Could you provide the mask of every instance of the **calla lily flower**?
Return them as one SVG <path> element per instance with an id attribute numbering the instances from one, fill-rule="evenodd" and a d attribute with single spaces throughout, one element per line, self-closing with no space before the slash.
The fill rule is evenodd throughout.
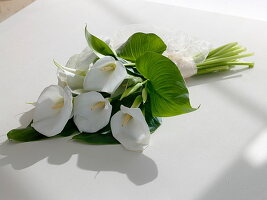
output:
<path id="1" fill-rule="evenodd" d="M 100 93 L 93 91 L 91 92 L 83 93 L 74 98 L 74 121 L 80 132 L 85 132 L 92 133 L 96 132 L 106 126 L 109 122 L 111 114 L 112 108 L 111 104 L 110 104 L 109 100 L 105 99 Z"/>
<path id="2" fill-rule="evenodd" d="M 121 106 L 121 110 L 112 116 L 111 121 L 111 128 L 113 136 L 127 149 L 133 151 L 143 151 L 145 147 L 149 144 L 150 137 L 150 133 L 149 128 L 147 124 L 140 108 L 128 108 L 122 105 Z"/>
<path id="3" fill-rule="evenodd" d="M 60 66 L 59 64 L 55 63 L 58 67 L 58 75 L 59 85 L 64 86 L 68 85 L 72 90 L 78 90 L 83 88 L 83 84 L 85 76 L 90 66 L 97 57 L 96 56 L 89 48 L 85 48 L 80 54 L 76 54 L 71 57 L 70 58 L 67 63 L 66 66 Z"/>
<path id="4" fill-rule="evenodd" d="M 105 56 L 97 61 L 95 63 L 90 69 L 87 74 L 84 81 L 84 89 L 90 91 L 97 91 L 109 93 L 111 94 L 115 92 L 115 91 L 127 76 L 127 72 L 124 66 L 121 62 L 115 60 L 113 57 L 109 56 Z"/>
<path id="5" fill-rule="evenodd" d="M 50 137 L 59 134 L 64 128 L 66 124 L 71 117 L 72 113 L 72 97 L 71 90 L 67 87 L 63 88 L 57 85 L 51 85 L 43 90 L 35 106 L 36 106 L 33 113 L 33 122 L 31 125 L 34 129 L 45 136 Z"/>

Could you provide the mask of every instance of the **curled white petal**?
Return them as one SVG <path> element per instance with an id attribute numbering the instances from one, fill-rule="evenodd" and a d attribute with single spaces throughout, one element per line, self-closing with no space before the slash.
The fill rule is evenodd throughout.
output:
<path id="1" fill-rule="evenodd" d="M 109 101 L 103 97 L 100 93 L 93 91 L 91 92 L 83 93 L 74 98 L 74 121 L 80 132 L 86 132 L 91 133 L 96 132 L 107 125 L 110 119 L 112 108 L 112 107 Z"/>
<path id="2" fill-rule="evenodd" d="M 83 83 L 85 76 L 79 75 L 76 74 L 71 72 L 62 70 L 63 69 L 58 69 L 57 75 L 58 77 L 58 85 L 60 85 L 62 87 L 69 86 L 71 90 L 75 90 L 83 88 Z"/>
<path id="3" fill-rule="evenodd" d="M 55 85 L 51 85 L 43 90 L 36 104 L 33 115 L 33 120 L 32 127 L 40 133 L 46 136 L 50 137 L 58 134 L 62 131 L 72 114 L 72 95 L 70 90 L 67 86 L 63 89 L 61 86 Z"/>
<path id="4" fill-rule="evenodd" d="M 96 56 L 89 48 L 85 48 L 80 54 L 76 54 L 72 56 L 71 56 L 66 65 L 58 69 L 58 84 L 62 86 L 68 85 L 72 90 L 82 89 L 85 76 L 90 66 L 96 58 Z"/>
<path id="5" fill-rule="evenodd" d="M 66 81 L 67 78 L 65 73 L 64 70 L 58 68 L 57 71 L 57 73 L 58 85 L 64 88 L 66 85 L 67 87 L 67 79 Z"/>
<path id="6" fill-rule="evenodd" d="M 90 91 L 99 91 L 109 93 L 111 94 L 115 92 L 115 91 L 127 76 L 127 72 L 125 68 L 121 62 L 115 60 L 113 57 L 109 56 L 105 56 L 97 61 L 96 62 L 91 68 L 88 72 L 85 78 L 84 83 L 84 89 Z"/>
<path id="7" fill-rule="evenodd" d="M 89 68 L 95 60 L 97 57 L 89 47 L 85 48 L 79 55 L 79 60 L 77 65 L 77 69 L 82 70 L 88 70 Z"/>
<path id="8" fill-rule="evenodd" d="M 171 53 L 164 56 L 166 56 L 170 59 L 176 64 L 180 71 L 183 77 L 186 78 L 190 77 L 196 74 L 197 74 L 197 69 L 196 64 L 192 58 L 190 57 L 185 57 L 181 55 L 178 53 Z"/>
<path id="9" fill-rule="evenodd" d="M 141 111 L 139 108 L 128 108 L 122 105 L 121 106 L 121 110 L 112 116 L 111 121 L 111 128 L 113 136 L 127 149 L 133 151 L 143 151 L 145 147 L 149 144 L 150 138 L 150 133 L 149 128 Z"/>

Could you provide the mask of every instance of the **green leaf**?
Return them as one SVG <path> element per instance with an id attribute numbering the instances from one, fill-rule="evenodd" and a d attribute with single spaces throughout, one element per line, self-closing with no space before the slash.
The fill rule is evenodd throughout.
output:
<path id="1" fill-rule="evenodd" d="M 62 132 L 55 136 L 65 137 L 75 134 L 79 133 L 79 132 L 73 120 L 74 119 L 70 119 L 64 128 Z"/>
<path id="2" fill-rule="evenodd" d="M 11 140 L 22 142 L 26 142 L 40 140 L 50 138 L 50 137 L 45 136 L 36 131 L 34 128 L 29 125 L 28 127 L 21 129 L 14 129 L 8 132 L 7 135 L 8 139 Z M 78 132 L 77 128 L 72 119 L 70 119 L 64 128 L 62 132 L 55 136 L 53 137 L 66 137 L 76 133 L 78 133 Z"/>
<path id="3" fill-rule="evenodd" d="M 132 94 L 137 91 L 141 86 L 142 88 L 143 83 L 138 83 L 132 87 L 127 88 L 123 93 L 120 98 L 120 100 L 121 100 L 126 97 Z"/>
<path id="4" fill-rule="evenodd" d="M 115 99 L 111 101 L 112 109 L 112 114 L 111 114 L 112 116 L 120 110 L 121 105 L 123 105 L 127 107 L 131 107 L 134 102 L 135 98 L 139 95 L 141 95 L 141 92 L 136 92 L 128 96 L 121 100 L 119 99 Z"/>
<path id="5" fill-rule="evenodd" d="M 145 112 L 144 111 L 145 119 L 149 127 L 150 131 L 151 134 L 156 131 L 156 129 L 160 126 L 162 122 L 161 118 L 155 117 L 152 116 L 151 107 L 151 105 L 149 101 L 148 102 L 144 104 L 144 108 Z"/>
<path id="6" fill-rule="evenodd" d="M 22 142 L 36 141 L 37 140 L 46 139 L 47 137 L 39 133 L 33 128 L 30 126 L 27 127 L 22 129 L 14 129 L 8 132 L 7 135 L 8 139 L 11 140 Z"/>
<path id="7" fill-rule="evenodd" d="M 120 57 L 125 59 L 129 61 L 133 61 L 134 62 L 137 58 L 141 56 L 146 52 L 154 52 L 162 54 L 166 49 L 166 46 L 162 39 L 155 34 L 151 33 L 143 33 L 139 32 L 134 34 L 121 46 L 118 50 L 117 48 L 117 55 Z"/>
<path id="8" fill-rule="evenodd" d="M 142 90 L 142 96 L 143 102 L 144 104 L 147 100 L 147 90 L 148 89 L 144 88 Z"/>
<path id="9" fill-rule="evenodd" d="M 87 27 L 85 27 L 85 35 L 87 42 L 89 46 L 98 57 L 108 56 L 112 56 L 115 57 L 116 55 L 116 54 L 105 42 L 93 35 L 88 32 Z"/>
<path id="10" fill-rule="evenodd" d="M 78 141 L 87 143 L 92 144 L 102 145 L 107 144 L 119 144 L 119 142 L 111 135 L 113 134 L 106 134 L 88 133 L 82 133 L 73 137 L 73 139 Z"/>
<path id="11" fill-rule="evenodd" d="M 142 56 L 137 59 L 136 63 L 136 67 L 139 72 L 148 80 L 147 85 L 147 89 L 150 97 L 152 114 L 155 117 L 166 117 L 173 116 L 190 112 L 196 110 L 195 108 L 192 108 L 190 104 L 188 90 L 185 84 L 185 82 L 180 72 L 175 64 L 169 59 L 157 53 L 147 52 Z"/>
<path id="12" fill-rule="evenodd" d="M 110 126 L 108 126 L 108 130 L 101 130 L 96 133 L 82 133 L 74 136 L 73 139 L 78 141 L 87 143 L 92 144 L 111 144 L 119 144 L 119 143 L 113 136 L 110 129 Z"/>
<path id="13" fill-rule="evenodd" d="M 139 107 L 143 100 L 141 95 L 138 95 L 135 99 L 132 105 L 131 104 L 131 108 L 139 108 Z"/>

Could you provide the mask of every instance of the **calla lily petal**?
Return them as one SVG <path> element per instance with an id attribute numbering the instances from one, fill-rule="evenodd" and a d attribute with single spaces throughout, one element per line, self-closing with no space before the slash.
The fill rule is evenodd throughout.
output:
<path id="1" fill-rule="evenodd" d="M 82 89 L 83 88 L 83 84 L 85 76 L 79 75 L 76 74 L 71 72 L 60 69 L 59 68 L 57 73 L 58 79 L 58 85 L 60 85 L 62 87 L 69 86 L 71 89 L 72 90 Z"/>
<path id="2" fill-rule="evenodd" d="M 65 67 L 75 69 L 81 71 L 86 71 L 90 68 L 89 67 L 94 61 L 97 57 L 92 51 L 89 47 L 87 47 L 79 54 L 77 54 L 71 57 L 70 58 L 67 63 Z"/>
<path id="3" fill-rule="evenodd" d="M 96 132 L 107 125 L 110 119 L 112 108 L 112 107 L 109 101 L 103 97 L 100 93 L 93 91 L 91 92 L 83 93 L 74 98 L 74 121 L 80 132 L 85 132 L 92 133 Z"/>
<path id="4" fill-rule="evenodd" d="M 63 129 L 70 118 L 72 114 L 72 95 L 70 89 L 67 87 L 63 88 L 57 85 L 51 85 L 43 90 L 36 104 L 33 115 L 33 122 L 31 126 L 37 131 L 45 136 L 50 137 L 59 134 Z"/>
<path id="5" fill-rule="evenodd" d="M 107 56 L 98 60 L 91 68 L 88 72 L 85 78 L 84 83 L 84 89 L 90 91 L 99 91 L 109 93 L 111 94 L 115 92 L 115 91 L 127 76 L 127 72 L 124 66 L 121 62 L 117 61 L 112 57 L 111 56 Z"/>
<path id="6" fill-rule="evenodd" d="M 76 54 L 72 56 L 71 56 L 66 65 L 67 66 L 59 66 L 59 64 L 56 65 L 60 68 L 58 68 L 58 84 L 61 86 L 68 86 L 73 90 L 82 89 L 85 76 L 90 66 L 97 57 L 96 56 L 89 48 L 85 48 L 80 54 Z"/>
<path id="7" fill-rule="evenodd" d="M 111 117 L 111 128 L 113 136 L 127 149 L 133 151 L 143 151 L 145 147 L 149 144 L 150 137 L 150 133 L 149 128 L 147 124 L 140 108 L 128 108 L 122 105 L 121 106 L 121 110 Z"/>
<path id="8" fill-rule="evenodd" d="M 94 61 L 97 57 L 92 51 L 89 47 L 85 48 L 79 55 L 78 60 L 76 65 L 76 69 L 83 70 L 81 71 L 86 71 L 88 70 L 90 66 Z"/>
<path id="9" fill-rule="evenodd" d="M 71 86 L 71 89 L 74 90 L 81 89 L 83 86 L 84 76 L 79 75 L 75 74 L 65 71 L 66 77 L 67 85 Z"/>

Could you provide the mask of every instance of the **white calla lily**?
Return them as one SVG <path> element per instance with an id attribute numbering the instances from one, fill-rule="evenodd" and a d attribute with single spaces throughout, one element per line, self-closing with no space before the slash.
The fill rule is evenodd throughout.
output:
<path id="1" fill-rule="evenodd" d="M 66 124 L 71 117 L 73 104 L 72 103 L 72 97 L 71 90 L 67 87 L 63 88 L 57 85 L 51 85 L 43 90 L 35 106 L 36 106 L 33 113 L 33 122 L 31 126 L 37 131 L 45 136 L 50 137 L 59 134 L 64 128 Z"/>
<path id="2" fill-rule="evenodd" d="M 111 94 L 115 92 L 115 91 L 127 76 L 127 72 L 124 66 L 121 62 L 115 60 L 113 57 L 109 56 L 105 56 L 97 61 L 96 62 L 90 69 L 87 74 L 84 81 L 84 89 L 90 91 L 97 91 L 109 93 Z"/>
<path id="3" fill-rule="evenodd" d="M 76 54 L 71 57 L 70 58 L 67 63 L 66 66 L 59 66 L 61 65 L 55 63 L 58 67 L 58 75 L 59 85 L 63 86 L 67 85 L 73 90 L 75 90 L 82 89 L 85 76 L 90 66 L 97 57 L 96 56 L 89 48 L 85 48 L 80 54 Z"/>
<path id="4" fill-rule="evenodd" d="M 93 91 L 91 92 L 83 93 L 74 98 L 74 121 L 80 132 L 85 132 L 92 133 L 96 132 L 107 125 L 109 122 L 111 114 L 112 108 L 112 107 L 109 101 L 103 97 L 100 93 Z"/>
<path id="5" fill-rule="evenodd" d="M 145 147 L 149 144 L 150 137 L 150 133 L 149 128 L 147 124 L 140 108 L 128 108 L 122 105 L 121 106 L 121 110 L 112 116 L 111 121 L 111 128 L 113 136 L 127 149 L 133 151 L 143 151 Z"/>

